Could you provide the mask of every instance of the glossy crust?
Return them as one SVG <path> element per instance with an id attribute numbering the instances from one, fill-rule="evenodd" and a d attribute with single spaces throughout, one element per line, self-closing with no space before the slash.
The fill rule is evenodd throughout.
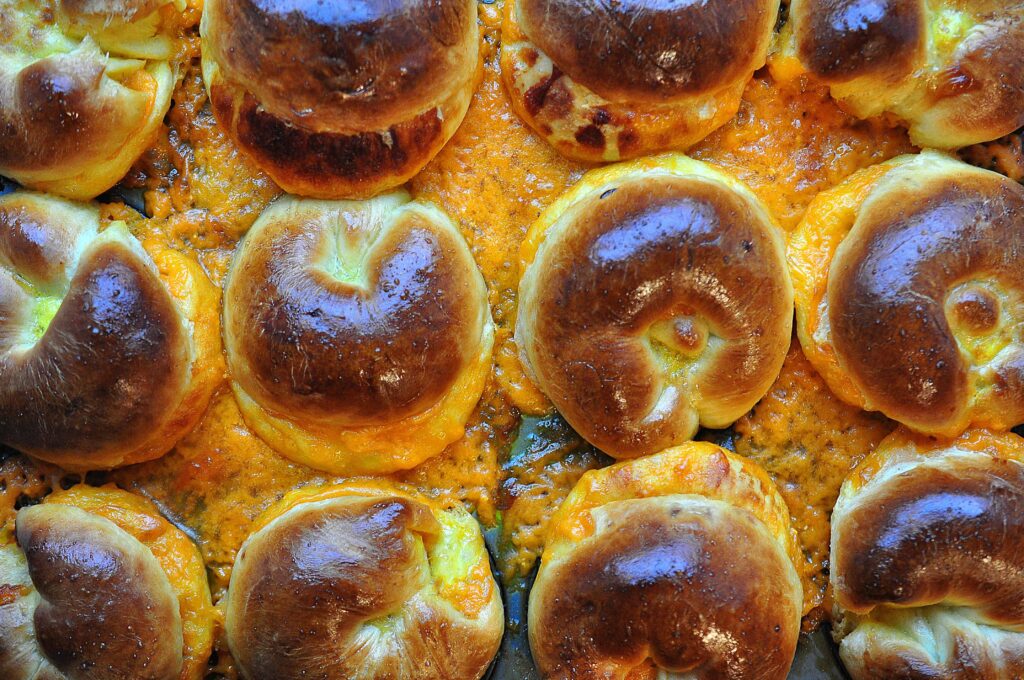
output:
<path id="1" fill-rule="evenodd" d="M 502 35 L 502 72 L 516 112 L 540 135 L 568 157 L 586 161 L 614 161 L 671 149 L 686 149 L 735 116 L 745 84 L 765 60 L 779 8 L 778 0 L 714 0 L 697 3 L 670 3 L 641 0 L 598 4 L 585 0 L 518 0 L 507 3 Z"/>
<path id="2" fill-rule="evenodd" d="M 522 268 L 516 338 L 525 365 L 532 378 L 574 428 L 589 441 L 614 457 L 633 457 L 657 451 L 691 438 L 699 426 L 725 427 L 751 408 L 777 377 L 791 339 L 792 295 L 781 233 L 758 199 L 737 180 L 703 163 L 674 154 L 593 171 L 543 213 L 531 229 L 522 250 Z"/>
<path id="3" fill-rule="evenodd" d="M 1024 675 L 1024 461 L 1024 438 L 974 430 L 951 442 L 937 442 L 899 430 L 882 442 L 844 484 L 832 519 L 832 585 L 840 624 L 836 629 L 843 663 L 856 680 L 958 678 L 1006 680 Z"/>
<path id="4" fill-rule="evenodd" d="M 918 431 L 954 437 L 972 424 L 1004 431 L 1024 420 L 1024 269 L 1024 187 L 992 172 L 973 168 L 934 151 L 901 158 L 861 173 L 816 200 L 791 238 L 789 255 L 795 280 L 798 329 L 804 350 L 837 395 L 858 406 L 880 412 Z"/>
<path id="5" fill-rule="evenodd" d="M 8 527 L 0 536 L 0 676 L 12 680 L 44 679 L 81 679 L 196 680 L 202 677 L 211 648 L 214 615 L 203 565 L 197 549 L 185 535 L 165 521 L 147 501 L 114 488 L 77 487 L 50 496 L 43 504 L 20 509 L 12 532 Z"/>
<path id="6" fill-rule="evenodd" d="M 0 442 L 71 470 L 109 468 L 159 457 L 199 420 L 220 375 L 219 344 L 216 322 L 216 291 L 197 263 L 176 252 L 154 246 L 147 251 L 119 221 L 102 228 L 97 207 L 21 191 L 0 197 Z"/>
<path id="7" fill-rule="evenodd" d="M 797 59 L 810 74 L 830 85 L 832 94 L 857 116 L 870 117 L 888 111 L 908 122 L 912 140 L 922 146 L 953 148 L 996 139 L 1024 125 L 1024 57 L 1019 46 L 1024 43 L 1024 4 L 1018 0 L 943 0 L 935 2 L 920 0 L 793 0 L 790 6 L 790 23 L 782 33 L 783 56 Z"/>
<path id="8" fill-rule="evenodd" d="M 231 650 L 243 676 L 252 680 L 315 677 L 325 680 L 362 680 L 417 677 L 426 680 L 474 680 L 482 676 L 497 651 L 503 628 L 502 607 L 477 522 L 459 506 L 447 509 L 405 488 L 382 481 L 294 492 L 267 513 L 239 551 L 232 574 L 228 596 L 226 629 Z"/>
<path id="9" fill-rule="evenodd" d="M 476 83 L 478 68 L 477 4 L 471 0 L 403 0 L 332 4 L 307 0 L 208 0 L 202 22 L 204 76 L 215 115 L 236 140 L 278 184 L 291 193 L 322 198 L 364 198 L 394 187 L 412 177 L 437 153 L 462 122 Z"/>
<path id="10" fill-rule="evenodd" d="M 331 202 L 282 198 L 265 210 L 238 249 L 225 286 L 224 333 L 234 389 L 247 423 L 281 454 L 311 466 L 344 474 L 388 472 L 415 466 L 463 435 L 463 426 L 480 397 L 490 366 L 493 331 L 484 281 L 461 234 L 446 215 L 430 204 L 414 202 L 402 191 L 361 202 Z"/>
<path id="11" fill-rule="evenodd" d="M 35 3 L 22 0 L 8 0 L 0 13 L 0 29 L 6 38 L 0 45 L 0 172 L 27 186 L 73 198 L 92 198 L 114 185 L 154 139 L 169 107 L 176 76 L 170 62 L 175 49 L 171 35 L 181 6 L 172 0 L 111 0 L 103 2 L 63 0 L 53 3 Z"/>
<path id="12" fill-rule="evenodd" d="M 784 501 L 764 471 L 751 462 L 708 443 L 691 442 L 658 454 L 585 474 L 552 519 L 541 565 L 530 596 L 529 629 L 533 657 L 545 679 L 653 678 L 669 672 L 696 679 L 727 678 L 785 679 L 795 652 L 802 608 L 802 591 L 796 568 L 797 548 Z"/>

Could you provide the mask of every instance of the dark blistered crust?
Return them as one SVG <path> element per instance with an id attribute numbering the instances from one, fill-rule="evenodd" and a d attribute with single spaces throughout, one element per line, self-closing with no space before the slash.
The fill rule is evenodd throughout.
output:
<path id="1" fill-rule="evenodd" d="M 493 645 L 483 643 L 468 629 L 451 621 L 448 613 L 422 601 L 412 603 L 431 578 L 417 535 L 429 542 L 439 528 L 428 507 L 416 501 L 398 497 L 338 499 L 298 506 L 253 536 L 240 553 L 231 584 L 227 624 L 232 653 L 252 680 L 315 676 L 328 680 L 340 680 L 360 676 L 368 663 L 376 663 L 374 678 L 410 677 L 410 664 L 425 678 L 475 678 L 487 664 Z M 357 642 L 360 629 L 375 622 L 392 628 L 382 636 L 395 636 L 390 653 L 383 654 L 381 645 Z"/>
<path id="2" fill-rule="evenodd" d="M 69 506 L 43 505 L 20 510 L 16 523 L 17 540 L 26 557 L 31 579 L 41 598 L 34 614 L 36 640 L 51 664 L 71 677 L 78 677 L 83 668 L 102 670 L 95 677 L 165 680 L 179 677 L 183 660 L 181 622 L 176 599 L 165 574 L 148 549 L 108 521 Z"/>
<path id="3" fill-rule="evenodd" d="M 672 3 L 661 0 L 628 0 L 613 3 L 590 0 L 517 0 L 518 17 L 524 33 L 562 70 L 578 82 L 607 99 L 615 101 L 663 101 L 675 97 L 713 92 L 759 67 L 753 61 L 772 32 L 777 3 L 770 0 L 711 0 L 707 2 Z"/>
<path id="4" fill-rule="evenodd" d="M 792 586 L 788 557 L 749 513 L 721 504 L 682 505 L 670 502 L 630 501 L 607 509 L 612 524 L 574 548 L 570 555 L 537 580 L 540 591 L 532 600 L 531 636 L 533 656 L 545 678 L 598 680 L 611 663 L 623 671 L 649 657 L 659 668 L 678 673 L 694 673 L 695 678 L 755 678 L 769 680 L 785 678 L 795 651 L 801 603 L 799 591 Z"/>
<path id="5" fill-rule="evenodd" d="M 435 403 L 452 387 L 479 350 L 480 304 L 473 281 L 473 265 L 457 242 L 458 235 L 435 226 L 418 213 L 407 213 L 370 247 L 370 254 L 362 266 L 367 287 L 337 280 L 317 263 L 328 240 L 338 238 L 333 226 L 297 220 L 293 223 L 269 225 L 233 271 L 226 299 L 237 322 L 225 331 L 233 335 L 246 369 L 236 374 L 249 392 L 270 409 L 295 417 L 339 419 L 353 423 L 387 423 L 418 413 Z"/>
<path id="6" fill-rule="evenodd" d="M 766 382 L 766 373 L 777 371 L 776 359 L 789 343 L 787 275 L 768 225 L 744 198 L 720 184 L 694 178 L 654 177 L 630 180 L 579 209 L 571 225 L 531 266 L 540 268 L 530 303 L 537 308 L 529 339 L 531 364 L 545 391 L 566 418 L 588 441 L 617 456 L 626 457 L 657 451 L 678 442 L 679 415 L 675 413 L 650 416 L 662 388 L 662 371 L 649 352 L 644 335 L 653 324 L 696 315 L 706 320 L 718 336 L 730 341 L 704 373 L 712 377 L 700 381 L 703 401 L 729 402 L 742 399 Z M 686 354 L 692 350 L 677 343 L 672 349 Z"/>
<path id="7" fill-rule="evenodd" d="M 108 242 L 86 251 L 59 309 L 42 338 L 27 351 L 13 353 L 5 346 L 0 362 L 0 440 L 7 445 L 46 456 L 48 460 L 76 460 L 86 451 L 100 453 L 143 441 L 176 405 L 175 397 L 180 391 L 187 367 L 186 338 L 176 308 L 156 274 L 142 263 L 138 254 L 117 242 Z M 8 310 L 0 310 L 1 319 Z M 0 302 L 10 302 L 6 295 Z"/>
<path id="8" fill-rule="evenodd" d="M 914 64 L 925 48 L 927 13 L 923 0 L 803 0 L 797 7 L 794 17 L 798 54 L 802 62 L 812 73 L 831 82 L 843 82 L 863 76 L 901 78 L 914 68 Z"/>
<path id="9" fill-rule="evenodd" d="M 1024 626 L 1024 583 L 1020 580 L 1024 570 L 1024 466 L 1005 460 L 979 458 L 979 462 L 944 467 L 923 465 L 887 480 L 881 488 L 868 490 L 833 518 L 835 537 L 833 564 L 838 601 L 846 608 L 862 612 L 878 605 L 922 606 L 948 600 L 975 609 L 990 622 L 1011 626 Z"/>
<path id="10" fill-rule="evenodd" d="M 205 6 L 206 39 L 226 81 L 248 91 L 275 117 L 313 132 L 326 131 L 349 132 L 385 129 L 439 104 L 456 88 L 465 86 L 476 65 L 476 0 L 364 0 L 340 3 L 317 0 L 210 0 Z"/>
<path id="11" fill-rule="evenodd" d="M 239 102 L 235 97 L 235 90 L 229 86 L 214 84 L 211 88 L 211 102 L 218 119 L 234 129 L 236 140 L 282 188 L 302 194 L 330 197 L 371 195 L 383 185 L 394 186 L 415 173 L 441 148 L 453 130 L 446 128 L 441 116 L 456 113 L 432 108 L 397 124 L 385 123 L 380 130 L 349 134 L 311 131 L 294 125 L 270 113 L 250 94 L 244 94 Z"/>
<path id="12" fill-rule="evenodd" d="M 855 227 L 842 244 L 832 263 L 827 294 L 832 342 L 844 368 L 851 374 L 871 406 L 898 420 L 919 427 L 940 427 L 954 421 L 968 400 L 968 369 L 945 312 L 946 298 L 956 284 L 969 279 L 989 280 L 1010 291 L 1024 291 L 1024 187 L 998 176 L 973 172 L 927 178 L 924 182 L 905 182 L 885 189 L 885 194 L 866 203 Z M 993 368 L 993 379 L 1000 386 L 997 395 L 1007 409 L 1024 414 L 1024 361 L 1018 351 Z"/>

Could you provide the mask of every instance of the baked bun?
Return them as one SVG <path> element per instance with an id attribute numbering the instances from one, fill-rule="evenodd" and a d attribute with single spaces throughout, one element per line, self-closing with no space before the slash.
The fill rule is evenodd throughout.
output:
<path id="1" fill-rule="evenodd" d="M 7 680 L 57 679 L 80 680 L 198 680 L 204 676 L 211 649 L 215 615 L 199 550 L 186 535 L 166 521 L 151 503 L 120 489 L 79 486 L 47 496 L 42 504 L 23 508 L 16 515 L 15 529 L 0 529 L 0 676 Z"/>
<path id="2" fill-rule="evenodd" d="M 925 152 L 917 156 L 904 156 L 861 172 L 815 200 L 790 240 L 799 337 L 805 353 L 836 394 L 856 407 L 879 411 L 919 432 L 953 437 L 972 425 L 1004 431 L 1024 421 L 1024 208 L 1024 187 L 991 171 L 974 168 L 937 152 Z"/>
<path id="3" fill-rule="evenodd" d="M 781 233 L 760 201 L 739 181 L 713 167 L 679 155 L 667 155 L 592 171 L 541 215 L 530 230 L 522 250 L 516 341 L 528 373 L 571 425 L 591 443 L 614 457 L 632 457 L 652 453 L 692 438 L 699 426 L 726 427 L 746 412 L 765 394 L 779 373 L 791 340 L 792 294 Z"/>
<path id="4" fill-rule="evenodd" d="M 325 680 L 365 680 L 399 678 L 426 680 L 474 680 L 482 676 L 496 653 L 503 633 L 503 610 L 478 523 L 459 505 L 447 508 L 404 487 L 380 481 L 293 492 L 264 515 L 237 555 L 227 597 L 226 629 L 229 646 L 243 676 L 251 680 L 315 677 Z"/>
<path id="5" fill-rule="evenodd" d="M 845 480 L 832 516 L 831 577 L 838 623 L 835 630 L 844 664 L 855 680 L 962 678 L 1013 680 L 1024 677 L 1024 439 L 1012 434 L 994 434 L 981 430 L 969 431 L 955 441 L 938 442 L 897 429 Z"/>
<path id="6" fill-rule="evenodd" d="M 429 203 L 413 201 L 403 190 L 360 202 L 331 202 L 283 197 L 266 209 L 239 245 L 225 285 L 224 334 L 233 387 L 245 420 L 255 432 L 280 453 L 303 464 L 341 474 L 378 474 L 413 467 L 461 437 L 490 372 L 493 327 L 488 306 L 486 285 L 461 234 L 445 214 Z"/>
<path id="7" fill-rule="evenodd" d="M 751 461 L 704 442 L 691 442 L 657 454 L 585 474 L 551 520 L 541 564 L 529 600 L 529 636 L 534 659 L 544 679 L 595 680 L 609 678 L 643 680 L 666 677 L 784 680 L 792 662 L 800 629 L 803 592 L 795 565 L 799 552 L 785 503 L 766 473 Z"/>
<path id="8" fill-rule="evenodd" d="M 1024 125 L 1024 2 L 1019 0 L 791 0 L 788 23 L 780 40 L 783 55 L 799 61 L 800 67 L 830 86 L 832 95 L 857 117 L 866 118 L 889 112 L 907 122 L 912 141 L 919 146 L 953 148 L 996 139 Z"/>
<path id="9" fill-rule="evenodd" d="M 168 248 L 140 244 L 120 221 L 102 225 L 97 207 L 24 191 L 0 196 L 0 443 L 71 470 L 109 468 L 155 458 L 165 453 L 199 420 L 221 375 L 220 346 L 216 323 L 217 291 L 196 262 Z"/>
<path id="10" fill-rule="evenodd" d="M 356 3 L 335 3 L 318 0 L 283 0 L 267 3 L 245 0 L 206 0 L 201 28 L 204 76 L 215 116 L 236 141 L 287 192 L 321 198 L 363 198 L 400 185 L 419 171 L 455 133 L 467 110 L 479 73 L 477 10 L 476 0 L 368 0 Z"/>
<path id="11" fill-rule="evenodd" d="M 738 110 L 742 92 L 755 70 L 763 66 L 778 14 L 780 0 L 707 0 L 703 2 L 661 3 L 636 0 L 597 4 L 573 0 L 508 0 L 502 32 L 501 68 L 514 110 L 530 127 L 567 157 L 585 161 L 615 161 L 671 149 L 687 149 L 733 118 Z"/>
<path id="12" fill-rule="evenodd" d="M 6 2 L 0 16 L 0 104 L 0 173 L 28 186 L 73 198 L 90 199 L 113 186 L 153 141 L 169 107 L 176 77 L 169 61 L 177 50 L 170 34 L 185 3 L 179 0 L 56 0 L 52 2 Z"/>

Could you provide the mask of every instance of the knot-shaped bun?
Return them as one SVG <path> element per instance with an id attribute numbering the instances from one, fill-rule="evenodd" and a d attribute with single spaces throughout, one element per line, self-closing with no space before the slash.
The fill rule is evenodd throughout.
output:
<path id="1" fill-rule="evenodd" d="M 844 483 L 832 516 L 831 579 L 839 624 L 836 629 L 842 660 L 855 680 L 902 678 L 976 678 L 1008 680 L 1024 677 L 1024 439 L 1012 434 L 994 434 L 981 430 L 969 431 L 955 441 L 937 442 L 899 430 L 888 437 Z"/>
<path id="2" fill-rule="evenodd" d="M 911 139 L 919 146 L 953 148 L 996 139 L 1024 125 L 1024 74 L 1024 2 L 1014 0 L 793 0 L 790 5 L 790 20 L 781 37 L 782 53 L 797 60 L 803 69 L 830 86 L 832 95 L 857 116 L 865 118 L 889 112 L 908 122 Z"/>
<path id="3" fill-rule="evenodd" d="M 291 0 L 267 3 L 250 0 L 206 0 L 202 24 L 204 75 L 214 113 L 238 144 L 287 192 L 321 198 L 364 198 L 399 185 L 419 171 L 452 136 L 465 115 L 477 79 L 479 42 L 475 0 L 362 0 L 353 4 Z"/>
<path id="4" fill-rule="evenodd" d="M 876 410 L 920 432 L 954 437 L 971 425 L 1007 430 L 1024 420 L 1024 187 L 1000 175 L 972 167 L 934 151 L 916 156 L 905 156 L 859 173 L 839 187 L 816 198 L 790 241 L 800 339 L 806 354 L 838 396 L 859 407 Z"/>
<path id="5" fill-rule="evenodd" d="M 182 532 L 168 523 L 148 501 L 113 488 L 75 487 L 48 497 L 43 504 L 21 509 L 16 516 L 14 532 L 0 532 L 0 658 L 0 677 L 10 680 L 40 678 L 78 680 L 197 680 L 203 677 L 211 648 L 214 616 L 203 563 L 196 547 Z"/>
<path id="6" fill-rule="evenodd" d="M 59 0 L 52 3 L 22 2 L 5 5 L 0 23 L 4 38 L 0 43 L 0 173 L 30 187 L 74 198 L 92 198 L 114 185 L 154 139 L 170 104 L 176 76 L 170 62 L 176 50 L 172 34 L 184 5 L 176 0 Z"/>
<path id="7" fill-rule="evenodd" d="M 388 472 L 413 467 L 462 436 L 464 425 L 481 395 L 490 367 L 493 332 L 485 283 L 461 234 L 448 217 L 431 204 L 411 200 L 403 191 L 360 202 L 335 202 L 282 198 L 265 210 L 239 246 L 225 286 L 224 334 L 233 385 L 246 422 L 277 451 L 304 464 L 344 474 Z"/>
<path id="8" fill-rule="evenodd" d="M 226 630 L 232 655 L 247 680 L 312 677 L 328 680 L 369 680 L 391 678 L 415 678 L 425 680 L 480 679 L 496 653 L 503 633 L 502 606 L 478 523 L 460 506 L 446 508 L 398 485 L 370 482 L 294 492 L 264 515 L 237 555 L 227 598 Z"/>
<path id="9" fill-rule="evenodd" d="M 688 148 L 731 119 L 737 113 L 742 92 L 754 71 L 764 65 L 779 8 L 779 0 L 713 0 L 696 3 L 659 3 L 642 0 L 597 4 L 575 0 L 509 0 L 502 32 L 502 71 L 515 111 L 539 134 L 566 156 L 584 161 L 609 161 L 636 157 L 658 151 Z"/>
<path id="10" fill-rule="evenodd" d="M 216 319 L 216 290 L 196 262 L 175 251 L 155 246 L 147 251 L 119 221 L 102 227 L 98 207 L 27 192 L 17 192 L 0 197 L 0 443 L 72 470 L 114 467 L 159 457 L 190 429 L 202 414 L 217 383 L 220 347 Z"/>
<path id="11" fill-rule="evenodd" d="M 725 427 L 745 413 L 763 396 L 778 375 L 791 340 L 792 292 L 781 233 L 760 201 L 739 181 L 708 165 L 676 154 L 592 171 L 540 216 L 523 245 L 516 338 L 526 370 L 566 419 L 584 438 L 614 457 L 630 457 L 652 453 L 691 438 L 700 426 Z"/>
<path id="12" fill-rule="evenodd" d="M 785 503 L 766 473 L 752 462 L 706 442 L 690 442 L 682 446 L 585 474 L 550 521 L 541 565 L 529 599 L 529 637 L 535 661 L 544 679 L 685 677 L 701 680 L 716 678 L 752 678 L 778 680 L 786 678 L 799 636 L 803 592 L 795 565 L 799 553 Z"/>

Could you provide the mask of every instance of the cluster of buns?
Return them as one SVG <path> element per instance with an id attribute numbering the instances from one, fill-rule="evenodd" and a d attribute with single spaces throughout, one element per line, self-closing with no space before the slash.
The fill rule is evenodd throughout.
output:
<path id="1" fill-rule="evenodd" d="M 1024 420 L 1024 187 L 1000 175 L 972 167 L 934 150 L 867 168 L 814 200 L 790 241 L 789 257 L 794 281 L 798 334 L 805 353 L 837 396 L 861 408 L 877 410 L 905 426 L 886 439 L 845 482 L 832 517 L 831 577 L 842 660 L 854 678 L 1017 678 L 1024 672 L 1024 588 L 1019 525 L 1024 512 L 1024 439 L 1006 431 Z"/>
<path id="2" fill-rule="evenodd" d="M 584 476 L 553 518 L 529 606 L 530 646 L 544 678 L 786 678 L 804 611 L 797 544 L 780 491 L 757 464 L 693 438 L 700 427 L 726 428 L 755 405 L 778 376 L 791 341 L 794 307 L 802 349 L 838 397 L 904 425 L 847 479 L 834 512 L 831 574 L 842 659 L 855 678 L 1020 677 L 1024 672 L 1024 440 L 1003 431 L 1024 421 L 1024 187 L 934 151 L 898 158 L 857 174 L 816 200 L 788 243 L 766 206 L 738 178 L 678 154 L 733 118 L 753 72 L 766 64 L 780 0 L 710 0 L 694 3 L 506 1 L 501 70 L 515 112 L 560 153 L 582 161 L 636 160 L 591 171 L 540 215 L 523 242 L 515 336 L 527 374 L 582 437 L 622 462 Z M 279 454 L 340 475 L 383 475 L 414 467 L 460 439 L 490 376 L 494 332 L 485 282 L 459 229 L 442 210 L 397 188 L 431 161 L 466 116 L 481 69 L 476 0 L 306 1 L 206 0 L 201 25 L 202 69 L 212 111 L 226 132 L 287 194 L 268 206 L 237 247 L 222 298 L 196 261 L 101 217 L 98 206 L 25 190 L 0 197 L 0 443 L 74 471 L 115 467 L 162 456 L 198 422 L 220 378 L 221 327 L 231 387 L 247 425 Z M 478 523 L 466 510 L 379 479 L 294 491 L 266 512 L 238 552 L 224 604 L 225 642 L 245 678 L 480 679 L 498 651 L 504 614 Z M 116 489 L 76 487 L 22 509 L 0 535 L 0 678 L 201 678 L 211 649 L 215 616 L 198 549 L 146 501 Z M 85 201 L 112 187 L 153 140 L 171 100 L 180 0 L 13 0 L 0 7 L 0 172 L 31 188 Z M 1024 3 L 987 0 L 792 0 L 773 65 L 817 79 L 853 114 L 898 116 L 921 144 L 950 148 L 1001 136 L 1024 122 Z"/>

